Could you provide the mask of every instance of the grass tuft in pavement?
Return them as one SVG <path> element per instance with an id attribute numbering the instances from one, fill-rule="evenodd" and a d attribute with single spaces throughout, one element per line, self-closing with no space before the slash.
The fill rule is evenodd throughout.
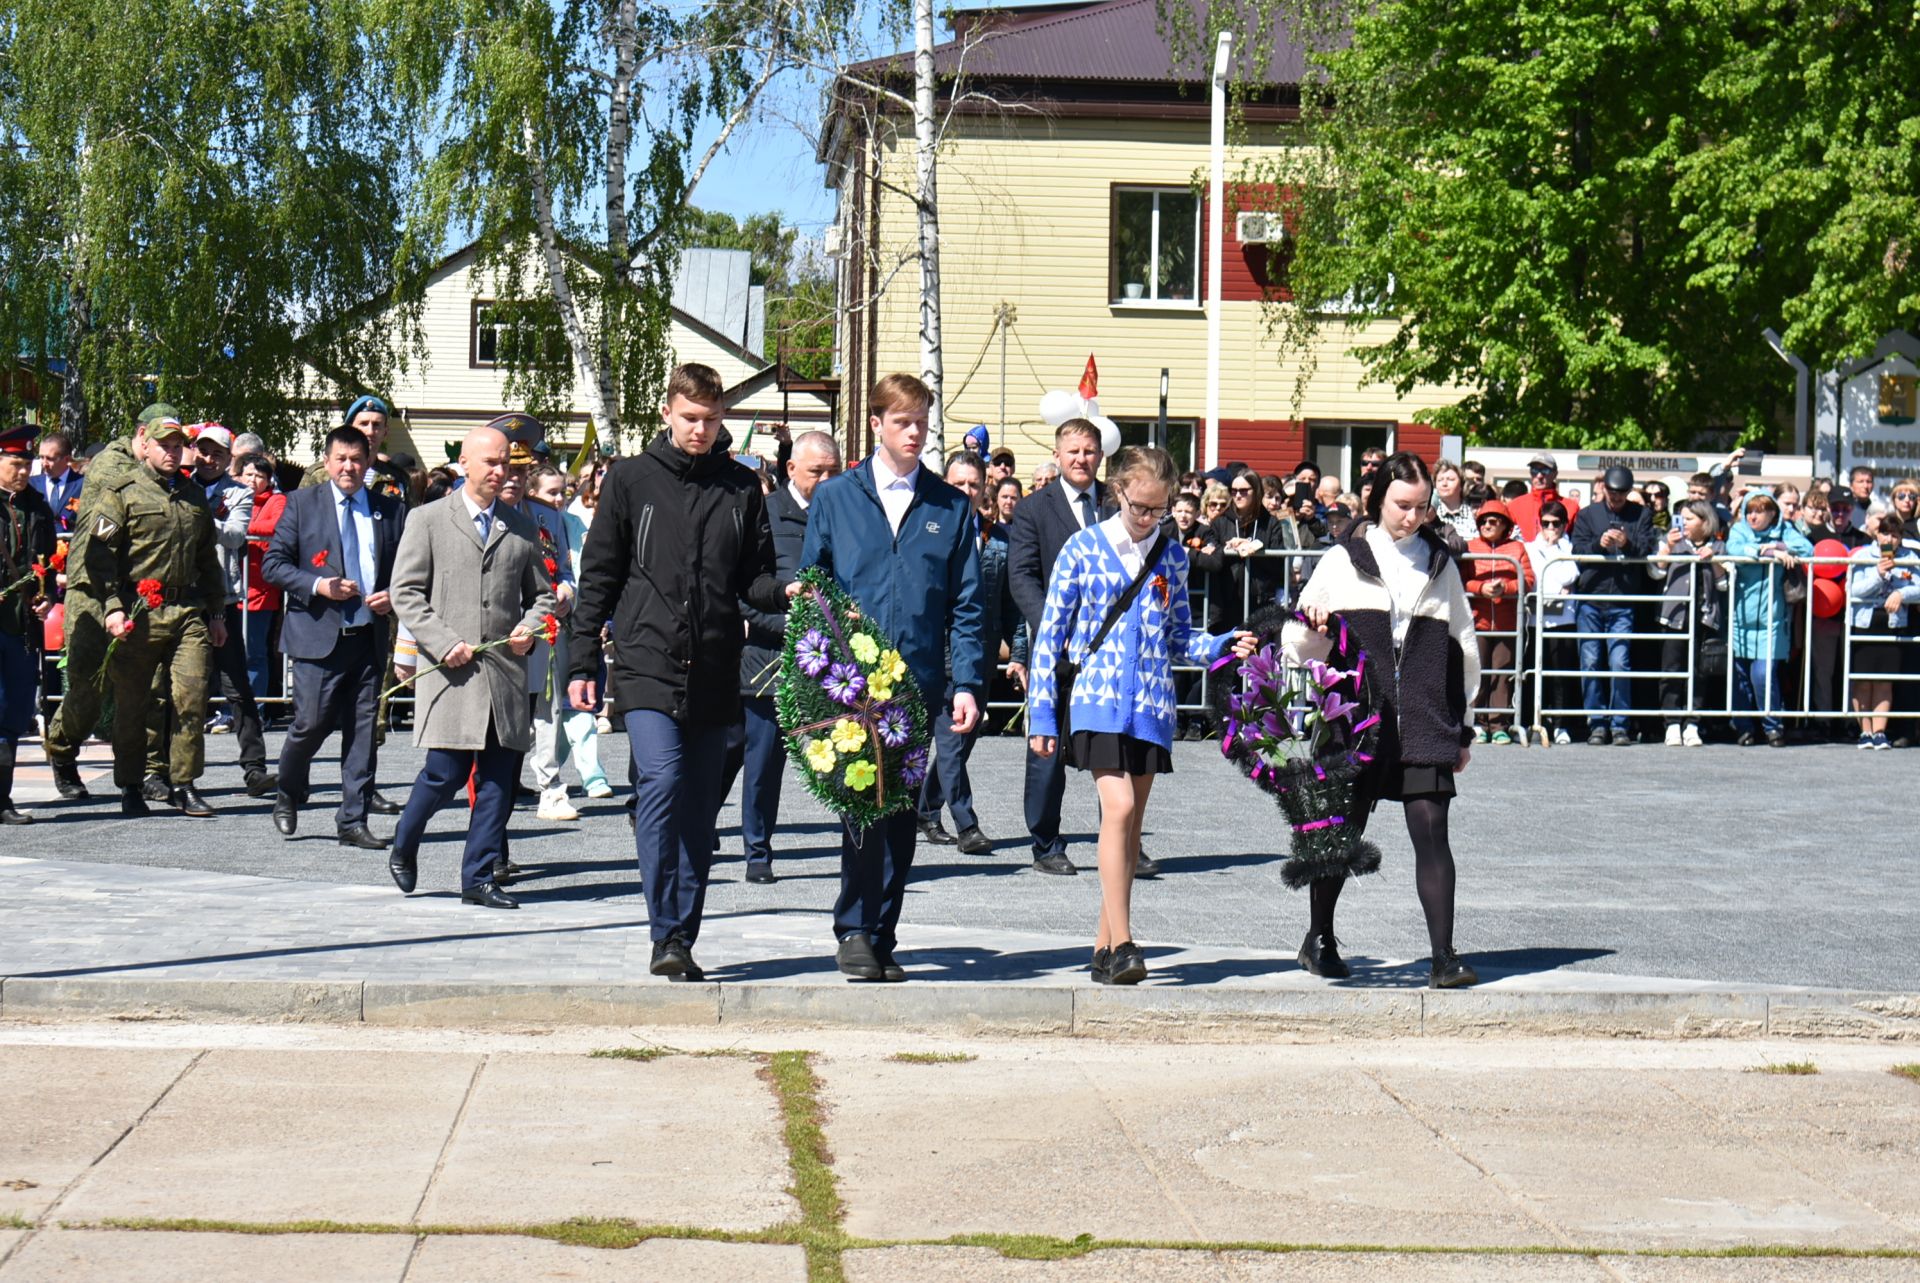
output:
<path id="1" fill-rule="evenodd" d="M 1890 1073 L 1920 1084 L 1920 1063 L 1905 1063 L 1893 1066 L 1889 1069 Z"/>
<path id="2" fill-rule="evenodd" d="M 33 1222 L 17 1214 L 9 1213 L 0 1215 L 0 1229 L 17 1230 L 23 1230 L 35 1228 Z"/>
<path id="3" fill-rule="evenodd" d="M 1768 1062 L 1752 1068 L 1748 1072 L 1774 1075 L 1803 1076 L 1817 1075 L 1820 1071 L 1813 1061 L 1790 1061 L 1788 1062 Z"/>
<path id="4" fill-rule="evenodd" d="M 638 1061 L 650 1061 L 676 1054 L 671 1050 L 655 1046 L 645 1047 L 621 1047 L 596 1049 L 590 1053 L 590 1058 Z"/>
<path id="5" fill-rule="evenodd" d="M 911 1064 L 942 1064 L 971 1062 L 977 1060 L 977 1056 L 970 1053 L 948 1052 L 897 1052 L 888 1058 L 895 1062 Z"/>
<path id="6" fill-rule="evenodd" d="M 1070 1259 L 1087 1255 L 1101 1246 L 1091 1234 L 1082 1234 L 1071 1240 L 1046 1235 L 976 1233 L 956 1236 L 943 1242 L 942 1246 L 985 1247 L 996 1251 L 1004 1258 L 1047 1261 Z"/>
<path id="7" fill-rule="evenodd" d="M 798 1237 L 805 1250 L 809 1283 L 843 1283 L 842 1254 L 848 1242 L 841 1227 L 844 1211 L 823 1130 L 825 1111 L 820 1099 L 820 1082 L 812 1067 L 812 1053 L 801 1051 L 774 1052 L 760 1072 L 774 1089 L 784 1122 L 784 1137 L 794 1182 L 789 1189 L 802 1208 Z"/>

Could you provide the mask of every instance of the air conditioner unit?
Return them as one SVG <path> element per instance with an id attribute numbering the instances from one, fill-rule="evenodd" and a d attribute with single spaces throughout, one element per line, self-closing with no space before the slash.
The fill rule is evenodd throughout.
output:
<path id="1" fill-rule="evenodd" d="M 1261 244 L 1281 242 L 1286 237 L 1281 215 L 1274 212 L 1243 211 L 1236 213 L 1236 237 L 1242 244 Z"/>
<path id="2" fill-rule="evenodd" d="M 842 227 L 835 223 L 826 227 L 822 233 L 822 251 L 827 258 L 838 259 L 845 254 L 845 240 Z"/>

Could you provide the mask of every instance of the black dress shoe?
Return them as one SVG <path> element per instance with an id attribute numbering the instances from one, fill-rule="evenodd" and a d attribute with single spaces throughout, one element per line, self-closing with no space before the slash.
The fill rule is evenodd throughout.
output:
<path id="1" fill-rule="evenodd" d="M 281 835 L 291 838 L 297 831 L 297 807 L 292 799 L 283 794 L 276 796 L 271 815 L 274 826 Z"/>
<path id="2" fill-rule="evenodd" d="M 89 798 L 90 794 L 80 777 L 76 760 L 48 756 L 48 763 L 51 769 L 57 793 L 61 798 L 69 800 L 81 800 Z"/>
<path id="3" fill-rule="evenodd" d="M 486 882 L 463 890 L 461 897 L 462 903 L 495 909 L 519 909 L 519 902 L 504 892 L 492 882 Z"/>
<path id="4" fill-rule="evenodd" d="M 337 830 L 337 841 L 339 845 L 368 850 L 386 850 L 390 845 L 392 840 L 376 836 L 366 824 L 362 823 Z"/>
<path id="5" fill-rule="evenodd" d="M 1472 986 L 1478 983 L 1478 977 L 1472 968 L 1463 962 L 1455 950 L 1449 948 L 1442 954 L 1434 957 L 1427 987 L 1434 989 Z"/>
<path id="6" fill-rule="evenodd" d="M 1785 731 L 1777 730 L 1768 733 L 1766 737 L 1770 747 L 1783 748 L 1789 746 Z"/>
<path id="7" fill-rule="evenodd" d="M 694 966 L 689 944 L 676 933 L 653 944 L 649 970 L 651 974 L 670 978 L 680 976 Z"/>
<path id="8" fill-rule="evenodd" d="M 1309 932 L 1300 949 L 1297 958 L 1302 968 L 1310 974 L 1330 979 L 1344 979 L 1351 975 L 1350 969 L 1339 954 L 1337 941 L 1331 933 Z"/>
<path id="9" fill-rule="evenodd" d="M 937 819 L 932 821 L 920 820 L 919 825 L 919 832 L 922 840 L 932 845 L 955 845 L 957 840 L 954 836 L 946 831 Z"/>
<path id="10" fill-rule="evenodd" d="M 1077 875 L 1077 869 L 1063 851 L 1049 854 L 1035 856 L 1033 863 L 1033 869 L 1038 872 L 1057 875 Z"/>
<path id="11" fill-rule="evenodd" d="M 170 784 L 165 778 L 155 775 L 149 775 L 144 779 L 140 788 L 143 796 L 146 800 L 156 802 L 172 802 L 172 789 Z"/>
<path id="12" fill-rule="evenodd" d="M 869 937 L 861 933 L 852 933 L 840 941 L 836 952 L 836 966 L 841 973 L 855 979 L 868 980 L 880 980 L 883 974 L 881 965 Z"/>
<path id="13" fill-rule="evenodd" d="M 29 825 L 34 822 L 34 817 L 27 813 L 17 810 L 10 801 L 0 802 L 0 825 L 9 826 L 20 826 Z"/>
<path id="14" fill-rule="evenodd" d="M 1758 737 L 1752 732 L 1742 732 L 1736 740 L 1737 747 L 1751 747 L 1757 744 L 1759 741 Z"/>
<path id="15" fill-rule="evenodd" d="M 874 954 L 880 969 L 880 978 L 883 982 L 894 983 L 903 982 L 908 978 L 904 968 L 895 961 L 892 946 L 874 945 Z"/>
<path id="16" fill-rule="evenodd" d="M 959 853 L 970 855 L 981 855 L 991 853 L 992 843 L 986 837 L 977 824 L 962 828 L 955 838 Z"/>
<path id="17" fill-rule="evenodd" d="M 1149 879 L 1157 877 L 1161 871 L 1161 866 L 1159 862 L 1147 856 L 1143 849 L 1138 855 L 1134 873 L 1135 879 Z"/>
<path id="18" fill-rule="evenodd" d="M 773 884 L 776 880 L 769 862 L 761 861 L 749 861 L 746 866 L 745 875 L 745 880 L 750 883 L 761 884 Z"/>
<path id="19" fill-rule="evenodd" d="M 514 880 L 525 873 L 523 869 L 506 857 L 496 857 L 492 866 L 493 881 L 497 886 L 504 887 L 511 885 Z"/>
<path id="20" fill-rule="evenodd" d="M 121 789 L 120 807 L 122 816 L 126 818 L 141 818 L 149 816 L 151 811 L 139 786 Z"/>
<path id="21" fill-rule="evenodd" d="M 1612 746 L 1632 746 L 1634 742 L 1632 734 L 1629 730 L 1617 728 L 1612 731 Z"/>
<path id="22" fill-rule="evenodd" d="M 174 787 L 171 792 L 170 801 L 176 808 L 189 817 L 208 818 L 215 816 L 215 809 L 189 784 Z"/>
<path id="23" fill-rule="evenodd" d="M 255 798 L 263 798 L 274 794 L 278 787 L 278 779 L 276 774 L 262 770 L 247 773 L 245 777 L 245 790 L 248 797 Z"/>
<path id="24" fill-rule="evenodd" d="M 367 808 L 370 813 L 386 816 L 394 816 L 402 813 L 403 806 L 388 799 L 376 790 L 369 792 L 367 800 Z"/>
<path id="25" fill-rule="evenodd" d="M 1107 948 L 1099 948 L 1093 953 L 1090 965 L 1091 979 L 1098 984 L 1111 984 L 1111 968 L 1112 950 Z"/>
<path id="26" fill-rule="evenodd" d="M 1116 985 L 1134 985 L 1146 978 L 1148 971 L 1143 955 L 1134 942 L 1129 940 L 1114 947 L 1109 966 L 1108 983 Z"/>
<path id="27" fill-rule="evenodd" d="M 415 855 L 392 851 L 389 856 L 388 866 L 390 874 L 399 890 L 409 895 L 414 891 L 417 881 L 417 861 Z"/>
<path id="28" fill-rule="evenodd" d="M 1610 742 L 1609 730 L 1603 726 L 1596 726 L 1591 730 L 1587 740 L 1588 745 L 1596 747 L 1607 746 Z"/>

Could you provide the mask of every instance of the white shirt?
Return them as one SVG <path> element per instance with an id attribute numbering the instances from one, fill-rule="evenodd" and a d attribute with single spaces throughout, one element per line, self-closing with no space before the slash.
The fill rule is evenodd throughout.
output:
<path id="1" fill-rule="evenodd" d="M 915 487 L 915 475 L 918 471 L 917 463 L 912 473 L 903 476 L 894 472 L 888 464 L 882 451 L 876 450 L 870 460 L 875 488 L 894 534 L 898 535 L 906 512 L 912 501 Z"/>
<path id="2" fill-rule="evenodd" d="M 1368 530 L 1365 537 L 1381 569 L 1384 582 L 1391 599 L 1392 638 L 1397 650 L 1404 643 L 1414 608 L 1429 583 L 1430 551 L 1417 530 L 1405 539 L 1396 541 L 1389 537 L 1381 526 L 1375 525 Z"/>
<path id="3" fill-rule="evenodd" d="M 478 520 L 483 512 L 488 516 L 488 532 L 497 516 L 495 503 L 490 503 L 483 509 L 474 502 L 467 488 L 463 487 L 458 491 L 469 514 L 470 522 L 474 524 L 476 534 L 480 534 Z"/>
<path id="4" fill-rule="evenodd" d="M 789 483 L 786 488 L 790 496 L 803 512 L 811 506 L 809 497 L 801 494 L 797 487 Z M 895 522 L 896 530 L 899 523 Z"/>
<path id="5" fill-rule="evenodd" d="M 1145 556 L 1151 545 L 1134 541 L 1128 534 L 1122 518 L 1118 514 L 1099 523 L 1099 529 L 1111 545 L 1129 577 L 1138 576 Z M 1150 539 L 1157 536 L 1157 530 L 1150 534 Z"/>
<path id="6" fill-rule="evenodd" d="M 359 564 L 343 566 L 341 576 L 353 580 L 360 585 L 361 598 L 371 594 L 377 578 L 376 548 L 370 502 L 364 489 L 356 491 L 349 499 L 331 480 L 327 486 L 337 529 L 341 524 L 343 505 L 347 505 L 354 523 L 359 553 Z M 345 605 L 350 618 L 358 616 L 358 602 L 350 602 Z M 319 586 L 332 576 L 320 576 L 315 578 L 315 593 Z M 342 530 L 342 549 L 347 541 Z"/>
<path id="7" fill-rule="evenodd" d="M 1092 497 L 1092 485 L 1078 489 L 1066 481 L 1063 474 L 1059 482 L 1069 507 L 1081 529 L 1085 529 L 1090 524 L 1086 517 L 1086 506 L 1081 503 L 1081 496 Z M 1092 505 L 1097 515 L 1097 501 Z"/>

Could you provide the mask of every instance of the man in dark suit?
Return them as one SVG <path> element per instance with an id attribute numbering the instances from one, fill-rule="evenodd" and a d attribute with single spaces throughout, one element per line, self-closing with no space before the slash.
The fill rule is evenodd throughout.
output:
<path id="1" fill-rule="evenodd" d="M 341 737 L 342 800 L 335 817 L 339 843 L 375 851 L 389 845 L 366 825 L 376 766 L 375 715 L 388 652 L 391 577 L 407 514 L 403 504 L 364 486 L 371 455 L 366 436 L 347 426 L 329 433 L 322 449 L 328 484 L 300 489 L 290 496 L 263 561 L 263 576 L 286 595 L 281 646 L 291 661 L 295 721 L 283 746 L 273 818 L 277 830 L 289 837 L 295 833 L 298 807 L 308 801 L 311 760 L 327 736 L 337 729 Z"/>
<path id="2" fill-rule="evenodd" d="M 773 883 L 771 839 L 777 819 L 786 755 L 775 709 L 774 689 L 779 678 L 778 663 L 785 636 L 785 614 L 762 611 L 743 598 L 740 609 L 747 622 L 747 639 L 741 655 L 740 674 L 743 717 L 730 731 L 727 759 L 729 777 L 721 795 L 731 792 L 732 777 L 744 770 L 740 804 L 747 882 Z M 841 461 L 838 445 L 827 432 L 811 431 L 794 438 L 786 468 L 788 482 L 767 497 L 766 508 L 775 548 L 777 578 L 786 583 L 797 575 L 813 493 L 820 483 L 840 473 Z"/>
<path id="3" fill-rule="evenodd" d="M 30 478 L 30 483 L 46 501 L 53 514 L 56 532 L 63 537 L 73 532 L 84 481 L 82 475 L 72 467 L 72 448 L 70 439 L 61 432 L 50 432 L 39 441 L 38 451 L 42 467 L 40 473 Z"/>
<path id="4" fill-rule="evenodd" d="M 1019 503 L 1010 524 L 1007 575 L 1012 596 L 1029 628 L 1036 628 L 1043 614 L 1048 583 L 1059 551 L 1071 536 L 1107 517 L 1112 511 L 1104 485 L 1095 477 L 1103 455 L 1100 431 L 1090 420 L 1069 419 L 1056 430 L 1054 456 L 1060 476 Z M 1028 751 L 1024 792 L 1026 823 L 1033 840 L 1034 870 L 1059 875 L 1076 874 L 1060 832 L 1066 770 L 1062 753 L 1042 758 Z"/>

